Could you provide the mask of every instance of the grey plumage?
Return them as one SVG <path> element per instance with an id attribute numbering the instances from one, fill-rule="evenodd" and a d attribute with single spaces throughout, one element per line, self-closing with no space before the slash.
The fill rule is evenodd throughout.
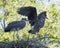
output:
<path id="1" fill-rule="evenodd" d="M 5 29 L 4 30 L 5 32 L 16 31 L 21 29 L 25 27 L 26 23 L 25 20 L 20 20 L 22 21 L 16 21 L 9 23 Z"/>
<path id="2" fill-rule="evenodd" d="M 33 26 L 37 18 L 37 12 L 35 7 L 29 6 L 27 7 L 22 7 L 18 9 L 17 13 L 28 17 L 29 22 L 31 26 Z"/>
<path id="3" fill-rule="evenodd" d="M 41 12 L 38 16 L 37 14 L 37 11 L 35 7 L 30 6 L 28 7 L 23 7 L 19 8 L 17 12 L 19 12 L 17 13 L 28 17 L 29 22 L 32 27 L 30 31 L 29 29 L 29 33 L 36 34 L 34 33 L 39 32 L 39 31 L 44 25 L 46 17 L 47 19 L 46 11 Z"/>
<path id="4" fill-rule="evenodd" d="M 45 20 L 47 17 L 46 18 L 47 14 L 46 16 L 46 11 L 43 12 L 38 15 L 38 21 L 37 19 L 32 29 L 28 31 L 30 32 L 29 33 L 35 34 L 37 31 L 38 33 L 40 29 L 44 26 Z"/>

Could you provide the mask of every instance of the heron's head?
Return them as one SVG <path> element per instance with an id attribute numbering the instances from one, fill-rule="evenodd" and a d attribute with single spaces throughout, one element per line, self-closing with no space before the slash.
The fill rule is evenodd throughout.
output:
<path id="1" fill-rule="evenodd" d="M 38 19 L 42 19 L 43 17 L 43 19 L 47 18 L 47 13 L 48 12 L 44 11 L 42 12 L 38 15 Z"/>
<path id="2" fill-rule="evenodd" d="M 42 16 L 43 18 L 47 18 L 47 12 L 45 10 L 43 13 L 42 11 Z"/>

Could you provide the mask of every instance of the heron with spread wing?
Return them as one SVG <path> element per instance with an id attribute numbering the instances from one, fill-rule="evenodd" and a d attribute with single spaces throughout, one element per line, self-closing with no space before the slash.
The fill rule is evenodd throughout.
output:
<path id="1" fill-rule="evenodd" d="M 23 7 L 19 8 L 17 12 L 19 12 L 17 13 L 28 17 L 29 22 L 31 26 L 34 26 L 30 29 L 32 30 L 29 30 L 29 33 L 35 34 L 37 32 L 44 26 L 45 20 L 47 18 L 46 11 L 41 12 L 38 16 L 37 13 L 37 11 L 35 7 L 29 6 L 27 7 Z"/>

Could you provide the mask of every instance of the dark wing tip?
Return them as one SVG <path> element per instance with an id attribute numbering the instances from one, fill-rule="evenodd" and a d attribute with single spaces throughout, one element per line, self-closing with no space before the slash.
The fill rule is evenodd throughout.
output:
<path id="1" fill-rule="evenodd" d="M 4 32 L 10 32 L 10 30 L 5 29 Z"/>

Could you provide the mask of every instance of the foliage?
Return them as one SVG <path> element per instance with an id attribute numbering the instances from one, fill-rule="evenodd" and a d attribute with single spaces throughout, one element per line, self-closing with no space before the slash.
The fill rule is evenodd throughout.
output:
<path id="1" fill-rule="evenodd" d="M 5 18 L 5 24 L 6 22 L 5 26 L 6 25 L 10 22 L 17 21 L 15 20 L 20 20 L 22 17 L 22 15 L 17 14 L 17 9 L 23 6 L 35 6 L 37 9 L 38 14 L 39 13 L 43 11 L 47 11 L 47 15 L 48 19 L 46 19 L 44 27 L 40 29 L 40 30 L 37 34 L 33 35 L 35 34 L 29 34 L 28 31 L 30 28 L 30 26 L 28 22 L 26 22 L 27 24 L 25 28 L 21 30 L 14 32 L 14 31 L 7 33 L 6 33 L 2 30 L 0 30 L 0 41 L 11 41 L 15 40 L 13 41 L 18 40 L 32 38 L 36 38 L 34 37 L 38 38 L 38 41 L 47 46 L 51 48 L 59 48 L 60 46 L 60 10 L 58 10 L 55 8 L 55 4 L 46 5 L 46 4 L 42 2 L 40 3 L 38 3 L 34 0 L 28 0 L 30 1 L 26 0 L 0 0 L 0 8 L 4 8 L 3 9 L 5 13 L 6 14 L 0 14 L 0 22 L 3 18 L 3 21 Z M 17 34 L 18 34 L 18 38 L 17 39 Z M 18 32 L 18 33 L 17 33 L 17 32 Z"/>

